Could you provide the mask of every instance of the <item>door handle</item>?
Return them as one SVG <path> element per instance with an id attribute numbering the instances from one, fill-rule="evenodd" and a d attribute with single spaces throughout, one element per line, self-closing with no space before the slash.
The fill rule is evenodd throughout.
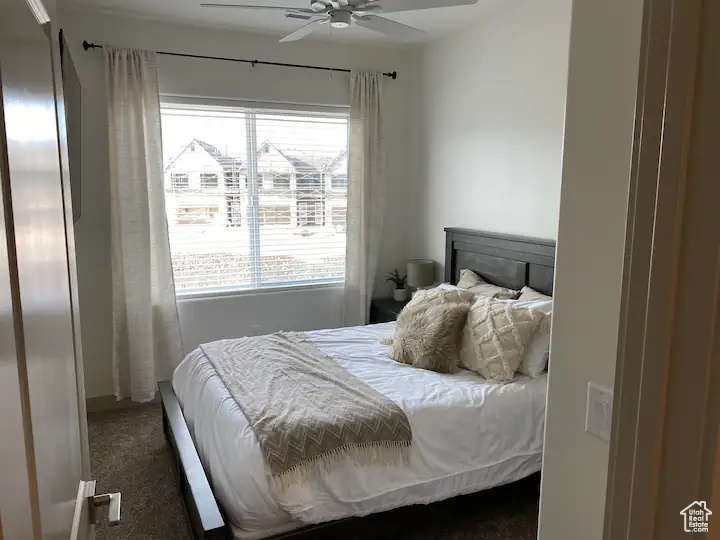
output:
<path id="1" fill-rule="evenodd" d="M 116 526 L 120 524 L 121 514 L 121 492 L 117 492 L 113 493 L 98 495 L 93 497 L 93 507 L 97 509 L 104 506 L 108 506 L 108 522 L 109 526 Z"/>
<path id="2" fill-rule="evenodd" d="M 108 507 L 108 522 L 109 526 L 116 526 L 120 524 L 121 516 L 121 492 L 89 496 L 90 517 L 92 523 L 97 523 L 99 515 L 99 509 L 106 506 Z M 91 481 L 92 487 L 91 493 L 94 493 L 95 482 Z"/>

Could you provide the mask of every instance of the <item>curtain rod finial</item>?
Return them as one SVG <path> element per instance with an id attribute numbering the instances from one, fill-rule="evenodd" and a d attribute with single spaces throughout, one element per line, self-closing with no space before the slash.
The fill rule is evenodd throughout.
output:
<path id="1" fill-rule="evenodd" d="M 398 75 L 397 71 L 394 71 L 388 74 L 393 80 L 396 80 L 398 76 Z"/>
<path id="2" fill-rule="evenodd" d="M 92 45 L 85 40 L 84 39 L 82 45 L 84 50 L 86 50 L 86 51 L 92 47 L 94 48 L 93 45 Z"/>

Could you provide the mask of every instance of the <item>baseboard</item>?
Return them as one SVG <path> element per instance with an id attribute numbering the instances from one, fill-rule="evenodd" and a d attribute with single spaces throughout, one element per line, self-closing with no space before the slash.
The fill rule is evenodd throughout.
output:
<path id="1" fill-rule="evenodd" d="M 100 396 L 86 399 L 86 408 L 88 413 L 125 409 L 133 408 L 142 405 L 129 399 L 118 400 L 112 395 L 108 396 Z M 160 397 L 158 392 L 151 403 L 160 403 Z"/>

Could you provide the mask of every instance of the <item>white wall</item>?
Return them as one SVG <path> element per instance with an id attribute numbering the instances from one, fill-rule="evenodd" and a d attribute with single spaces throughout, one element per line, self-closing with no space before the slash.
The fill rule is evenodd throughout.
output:
<path id="1" fill-rule="evenodd" d="M 638 76 L 642 0 L 574 0 L 573 6 L 558 247 L 556 266 L 556 284 L 539 530 L 539 540 L 602 539 L 609 445 L 584 432 L 587 383 L 593 381 L 609 388 L 613 386 L 617 351 L 621 290 L 635 104 Z"/>
<path id="2" fill-rule="evenodd" d="M 588 380 L 612 388 L 616 356 L 635 95 L 637 84 L 642 0 L 554 0 L 543 2 L 513 0 L 476 27 L 427 45 L 423 53 L 422 136 L 421 185 L 416 192 L 411 252 L 444 260 L 443 226 L 455 226 L 558 239 L 554 321 L 539 536 L 540 540 L 600 539 L 602 535 L 609 445 L 583 432 Z"/>
<path id="3" fill-rule="evenodd" d="M 111 395 L 111 287 L 107 116 L 102 51 L 82 51 L 81 40 L 122 46 L 293 63 L 315 64 L 345 68 L 399 71 L 399 80 L 387 82 L 388 211 L 380 264 L 380 275 L 405 262 L 407 255 L 405 236 L 408 208 L 404 201 L 408 186 L 415 180 L 405 164 L 416 159 L 406 141 L 413 128 L 414 117 L 407 96 L 415 91 L 420 55 L 404 47 L 305 41 L 291 44 L 279 44 L 272 37 L 79 12 L 66 12 L 63 17 L 66 33 L 82 85 L 83 98 L 82 121 L 82 215 L 76 227 L 81 316 L 87 397 Z M 160 88 L 166 94 L 329 105 L 348 105 L 348 75 L 314 71 L 239 64 L 217 61 L 160 56 L 159 61 Z M 342 297 L 337 288 L 320 290 L 185 301 L 179 305 L 185 348 L 189 350 L 201 342 L 219 338 L 269 332 L 280 329 L 303 330 L 336 326 L 341 323 Z M 386 294 L 381 280 L 377 287 Z"/>
<path id="4" fill-rule="evenodd" d="M 427 45 L 423 57 L 424 123 L 423 186 L 417 190 L 416 236 L 413 248 L 417 256 L 429 256 L 440 262 L 444 259 L 444 227 L 457 226 L 552 239 L 556 237 L 560 189 L 562 144 L 567 68 L 571 0 L 511 0 L 475 27 Z"/>

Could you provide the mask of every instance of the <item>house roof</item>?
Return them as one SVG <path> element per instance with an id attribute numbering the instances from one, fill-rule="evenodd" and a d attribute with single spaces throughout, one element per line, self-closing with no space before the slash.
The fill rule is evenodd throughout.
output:
<path id="1" fill-rule="evenodd" d="M 227 171 L 237 170 L 244 165 L 243 160 L 234 157 L 228 156 L 219 151 L 216 147 L 198 139 L 194 139 L 192 140 L 202 147 Z"/>
<path id="2" fill-rule="evenodd" d="M 266 139 L 259 147 L 257 153 L 258 159 L 269 145 L 274 149 L 296 169 L 302 170 L 306 173 L 313 171 L 319 172 L 325 169 L 332 170 L 346 157 L 347 150 L 343 150 L 339 155 L 329 156 L 309 156 L 296 149 L 283 149 Z M 238 158 L 223 154 L 218 148 L 206 142 L 193 138 L 178 154 L 171 159 L 165 169 L 167 171 L 171 169 L 182 155 L 194 145 L 200 146 L 222 166 L 225 171 L 240 171 L 246 168 L 246 162 Z"/>
<path id="3" fill-rule="evenodd" d="M 193 138 L 179 153 L 170 160 L 165 170 L 167 171 L 171 169 L 182 155 L 189 149 L 196 145 L 202 148 L 226 171 L 230 171 L 239 170 L 243 168 L 245 164 L 243 160 L 223 154 L 218 148 L 208 143 L 195 138 Z"/>
<path id="4" fill-rule="evenodd" d="M 271 146 L 280 154 L 292 165 L 297 169 L 320 171 L 329 167 L 338 160 L 338 156 L 334 155 L 313 155 L 309 156 L 302 151 L 297 149 L 282 148 L 268 140 L 265 140 L 260 147 L 259 153 L 267 146 Z M 342 151 L 340 155 L 344 154 L 345 150 Z"/>

